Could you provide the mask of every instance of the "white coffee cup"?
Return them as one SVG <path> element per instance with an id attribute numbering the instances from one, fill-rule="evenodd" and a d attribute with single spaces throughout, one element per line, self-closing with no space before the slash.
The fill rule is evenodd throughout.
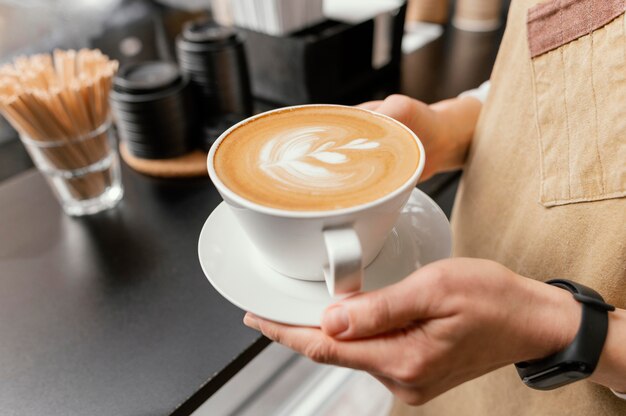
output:
<path id="1" fill-rule="evenodd" d="M 423 171 L 425 160 L 423 145 L 415 134 L 401 123 L 389 117 L 385 117 L 405 129 L 415 139 L 420 155 L 418 166 L 409 179 L 398 188 L 382 197 L 371 202 L 337 210 L 313 211 L 292 211 L 264 206 L 248 200 L 227 188 L 217 175 L 214 165 L 215 153 L 220 143 L 242 124 L 263 116 L 288 109 L 295 109 L 308 106 L 295 106 L 271 111 L 248 118 L 226 130 L 211 147 L 207 161 L 209 176 L 224 200 L 229 206 L 246 234 L 269 266 L 280 273 L 291 278 L 315 281 L 325 281 L 331 296 L 359 291 L 362 285 L 363 269 L 373 261 L 380 251 Z M 346 107 L 337 105 L 322 105 L 326 107 Z M 370 110 L 358 109 L 372 114 Z"/>

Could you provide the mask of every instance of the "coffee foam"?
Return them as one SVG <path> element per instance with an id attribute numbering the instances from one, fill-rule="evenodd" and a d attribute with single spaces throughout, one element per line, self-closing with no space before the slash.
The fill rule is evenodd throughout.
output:
<path id="1" fill-rule="evenodd" d="M 215 155 L 215 169 L 218 176 L 229 189 L 247 199 L 262 205 L 289 210 L 327 210 L 350 207 L 375 200 L 397 189 L 413 175 L 419 163 L 419 150 L 412 135 L 402 127 L 387 119 L 355 108 L 310 106 L 287 110 L 259 117 L 236 128 L 220 144 Z"/>

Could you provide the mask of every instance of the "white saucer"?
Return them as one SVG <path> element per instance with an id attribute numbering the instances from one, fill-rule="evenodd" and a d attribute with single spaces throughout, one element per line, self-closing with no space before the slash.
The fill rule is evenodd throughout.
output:
<path id="1" fill-rule="evenodd" d="M 205 223 L 200 234 L 198 248 L 201 267 L 210 282 L 216 290 L 232 303 L 263 318 L 294 325 L 319 326 L 322 313 L 333 301 L 328 292 L 324 282 L 303 281 L 287 277 L 269 268 L 263 261 L 240 227 L 227 205 L 223 201 L 211 214 Z M 451 233 L 448 220 L 439 206 L 422 191 L 415 189 L 379 255 L 365 271 L 364 290 L 368 291 L 397 282 L 421 266 L 449 256 L 451 252 Z"/>

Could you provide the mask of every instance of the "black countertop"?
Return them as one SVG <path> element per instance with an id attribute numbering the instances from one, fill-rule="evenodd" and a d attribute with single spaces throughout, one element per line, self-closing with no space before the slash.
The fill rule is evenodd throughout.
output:
<path id="1" fill-rule="evenodd" d="M 32 170 L 0 186 L 0 370 L 0 414 L 14 411 L 20 414 L 82 414 L 141 415 L 169 414 L 183 404 L 201 403 L 269 342 L 240 323 L 244 313 L 218 294 L 204 277 L 197 260 L 197 237 L 205 218 L 222 201 L 208 180 L 180 181 L 152 180 L 125 168 L 122 177 L 127 193 L 118 208 L 89 217 L 73 218 L 64 215 L 41 175 Z"/>
<path id="2" fill-rule="evenodd" d="M 0 184 L 0 414 L 93 415 L 145 415 L 190 414 L 270 342 L 240 323 L 244 313 L 220 296 L 205 279 L 197 260 L 197 240 L 202 224 L 221 199 L 208 179 L 179 181 L 148 178 L 123 167 L 124 199 L 115 209 L 86 218 L 65 217 L 42 176 L 31 169 Z M 404 59 L 401 78 L 388 85 L 381 84 L 357 99 L 381 98 L 396 90 L 429 102 L 455 95 L 488 79 L 501 33 L 475 34 L 449 30 L 445 36 Z M 421 185 L 448 213 L 451 207 L 458 175 L 442 175 Z M 16 160 L 23 156 L 20 149 L 9 155 L 2 147 L 2 158 Z"/>

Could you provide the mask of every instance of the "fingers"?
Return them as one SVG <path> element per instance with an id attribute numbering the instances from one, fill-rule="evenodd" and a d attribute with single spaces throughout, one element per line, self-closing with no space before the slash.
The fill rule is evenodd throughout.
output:
<path id="1" fill-rule="evenodd" d="M 378 108 L 383 101 L 381 100 L 377 100 L 375 101 L 371 101 L 362 103 L 356 106 L 357 107 L 366 109 L 374 111 Z"/>
<path id="2" fill-rule="evenodd" d="M 394 329 L 400 328 L 424 316 L 423 308 L 428 305 L 420 305 L 417 300 L 413 298 L 411 291 L 401 285 L 396 285 L 373 292 L 360 294 L 339 303 L 328 308 L 323 315 L 321 326 L 325 333 L 338 339 L 351 339 L 367 337 L 387 332 Z"/>
<path id="3" fill-rule="evenodd" d="M 359 105 L 358 107 L 365 108 L 393 118 L 407 126 L 419 135 L 425 133 L 427 137 L 433 135 L 432 129 L 433 125 L 434 113 L 427 104 L 407 96 L 397 94 L 393 94 L 382 100 L 366 102 Z"/>
<path id="4" fill-rule="evenodd" d="M 275 323 L 247 313 L 244 321 L 247 325 L 260 330 L 265 336 L 290 348 L 308 357 L 317 362 L 347 367 L 368 372 L 386 386 L 399 399 L 411 405 L 423 404 L 432 397 L 421 384 L 422 375 L 414 370 L 415 366 L 411 361 L 419 353 L 417 349 L 412 348 L 409 356 L 401 353 L 403 349 L 406 353 L 407 346 L 406 339 L 400 338 L 378 338 L 354 341 L 339 341 L 327 336 L 318 329 L 307 327 L 297 327 Z"/>
<path id="5" fill-rule="evenodd" d="M 259 326 L 257 317 L 254 315 L 250 313 L 246 313 L 246 314 L 243 321 L 245 325 L 249 327 L 258 331 L 260 331 L 261 330 Z"/>
<path id="6" fill-rule="evenodd" d="M 413 123 L 413 118 L 417 116 L 418 111 L 420 110 L 419 106 L 421 103 L 409 97 L 402 95 L 395 94 L 389 96 L 377 107 L 376 112 L 386 115 L 393 118 L 411 128 Z"/>
<path id="7" fill-rule="evenodd" d="M 416 321 L 432 318 L 434 307 L 438 302 L 439 296 L 432 283 L 435 279 L 439 268 L 426 266 L 398 283 L 372 292 L 358 294 L 329 307 L 325 312 L 322 318 L 321 327 L 326 334 L 343 340 L 369 337 L 404 327 Z"/>
<path id="8" fill-rule="evenodd" d="M 319 328 L 305 327 L 296 327 L 265 320 L 248 313 L 244 319 L 245 324 L 261 331 L 265 336 L 290 348 L 308 357 L 316 362 L 342 366 L 380 374 L 386 374 L 394 371 L 392 369 L 401 368 L 404 364 L 398 355 L 394 356 L 395 360 L 389 357 L 389 350 L 401 347 L 400 340 L 383 338 L 344 342 L 336 340 L 326 335 Z"/>

